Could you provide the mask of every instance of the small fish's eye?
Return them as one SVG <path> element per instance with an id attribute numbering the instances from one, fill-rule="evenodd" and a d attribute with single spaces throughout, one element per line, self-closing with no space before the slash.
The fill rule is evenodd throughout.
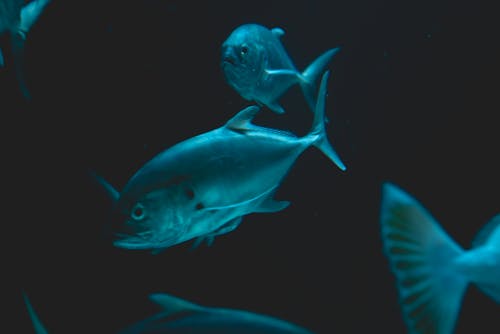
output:
<path id="1" fill-rule="evenodd" d="M 131 214 L 132 218 L 136 220 L 140 220 L 144 218 L 145 216 L 145 209 L 143 205 L 139 203 L 137 203 L 133 208 L 131 212 Z"/>
<path id="2" fill-rule="evenodd" d="M 244 45 L 243 45 L 240 50 L 241 55 L 244 55 L 248 53 L 249 51 L 249 50 L 248 46 Z"/>

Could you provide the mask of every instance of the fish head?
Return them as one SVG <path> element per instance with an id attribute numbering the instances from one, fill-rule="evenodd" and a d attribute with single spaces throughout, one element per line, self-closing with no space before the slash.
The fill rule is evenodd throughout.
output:
<path id="1" fill-rule="evenodd" d="M 262 34 L 271 33 L 265 28 L 261 26 L 253 24 L 246 24 L 235 29 L 224 42 L 221 49 L 221 65 L 226 81 L 245 97 L 246 90 L 253 88 L 259 81 L 262 77 L 267 63 L 268 56 Z"/>
<path id="2" fill-rule="evenodd" d="M 122 194 L 118 202 L 113 219 L 113 232 L 115 239 L 113 243 L 116 247 L 130 249 L 147 249 L 166 248 L 179 243 L 182 241 L 182 237 L 185 233 L 185 224 L 183 224 L 182 214 L 179 213 L 179 206 L 175 193 L 168 189 L 163 188 L 142 194 L 141 196 L 131 196 L 131 194 Z"/>

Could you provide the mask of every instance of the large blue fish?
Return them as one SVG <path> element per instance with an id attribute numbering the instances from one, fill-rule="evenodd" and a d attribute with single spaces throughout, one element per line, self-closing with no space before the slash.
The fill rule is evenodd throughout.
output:
<path id="1" fill-rule="evenodd" d="M 207 307 L 195 304 L 190 302 L 167 294 L 158 293 L 150 295 L 150 299 L 162 307 L 162 311 L 154 315 L 127 327 L 118 332 L 118 334 L 230 334 L 312 334 L 312 332 L 302 327 L 280 319 L 265 315 L 236 309 Z M 24 300 L 36 334 L 49 334 L 38 317 L 27 296 L 24 293 Z M 96 333 L 100 331 L 96 329 Z"/>
<path id="2" fill-rule="evenodd" d="M 29 100 L 31 97 L 24 78 L 23 65 L 25 39 L 28 32 L 40 16 L 45 8 L 52 0 L 34 0 L 24 5 L 25 0 L 0 0 L 0 35 L 6 32 L 10 34 L 11 45 L 13 60 L 13 64 L 20 89 L 24 97 Z M 4 57 L 0 48 L 0 67 L 4 67 Z"/>
<path id="3" fill-rule="evenodd" d="M 194 238 L 199 242 L 204 239 L 209 243 L 218 235 L 230 232 L 239 225 L 244 215 L 256 212 L 277 212 L 287 207 L 289 202 L 273 200 L 273 195 L 290 168 L 301 153 L 310 146 L 316 146 L 342 170 L 346 168 L 327 140 L 324 125 L 324 111 L 328 73 L 326 71 L 322 79 L 318 102 L 311 132 L 300 138 L 290 133 L 254 125 L 251 121 L 260 108 L 254 106 L 244 109 L 228 121 L 224 126 L 181 142 L 159 154 L 137 171 L 124 187 L 120 194 L 103 181 L 117 201 L 116 210 L 120 217 L 115 246 L 130 249 L 163 249 Z"/>
<path id="4" fill-rule="evenodd" d="M 283 320 L 272 317 L 243 310 L 224 308 L 218 308 L 201 306 L 166 294 L 154 294 L 149 297 L 163 308 L 163 312 L 157 314 L 123 330 L 118 334 L 145 334 L 149 333 L 166 334 L 258 334 L 312 334 L 312 332 L 304 328 Z"/>
<path id="5" fill-rule="evenodd" d="M 409 334 L 424 333 L 449 334 L 453 332 L 465 290 L 469 283 L 473 283 L 486 294 L 500 304 L 500 215 L 495 216 L 480 231 L 473 242 L 471 250 L 465 250 L 452 240 L 431 215 L 411 196 L 390 183 L 386 183 L 383 187 L 381 214 L 382 235 L 385 253 L 389 260 L 391 269 L 395 276 L 403 315 Z"/>
<path id="6" fill-rule="evenodd" d="M 316 104 L 315 97 L 316 91 L 315 84 L 320 75 L 324 72 L 326 66 L 339 48 L 330 49 L 324 53 L 313 62 L 301 73 L 295 67 L 280 41 L 280 37 L 285 33 L 279 28 L 269 29 L 259 24 L 245 24 L 235 29 L 224 42 L 222 46 L 222 58 L 221 65 L 227 82 L 246 100 L 253 101 L 266 106 L 276 113 L 284 113 L 284 109 L 279 103 L 279 99 L 293 84 L 299 84 L 310 108 L 314 112 Z"/>

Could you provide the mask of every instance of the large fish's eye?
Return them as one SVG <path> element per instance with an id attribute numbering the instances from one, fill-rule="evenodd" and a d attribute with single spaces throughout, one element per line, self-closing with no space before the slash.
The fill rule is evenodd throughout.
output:
<path id="1" fill-rule="evenodd" d="M 138 203 L 132 208 L 131 213 L 131 217 L 135 220 L 140 220 L 144 218 L 146 214 L 145 206 L 140 203 Z"/>
<path id="2" fill-rule="evenodd" d="M 249 49 L 247 45 L 242 45 L 240 49 L 240 53 L 242 56 L 246 55 L 249 51 Z"/>

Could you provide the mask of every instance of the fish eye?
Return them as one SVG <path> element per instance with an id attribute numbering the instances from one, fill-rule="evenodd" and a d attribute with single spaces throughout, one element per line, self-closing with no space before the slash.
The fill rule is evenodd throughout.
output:
<path id="1" fill-rule="evenodd" d="M 144 206 L 140 203 L 137 203 L 133 208 L 131 212 L 131 217 L 136 220 L 140 220 L 144 218 L 145 216 L 146 211 Z"/>
<path id="2" fill-rule="evenodd" d="M 244 45 L 242 45 L 240 51 L 241 55 L 246 55 L 249 51 L 249 50 L 248 46 Z"/>

